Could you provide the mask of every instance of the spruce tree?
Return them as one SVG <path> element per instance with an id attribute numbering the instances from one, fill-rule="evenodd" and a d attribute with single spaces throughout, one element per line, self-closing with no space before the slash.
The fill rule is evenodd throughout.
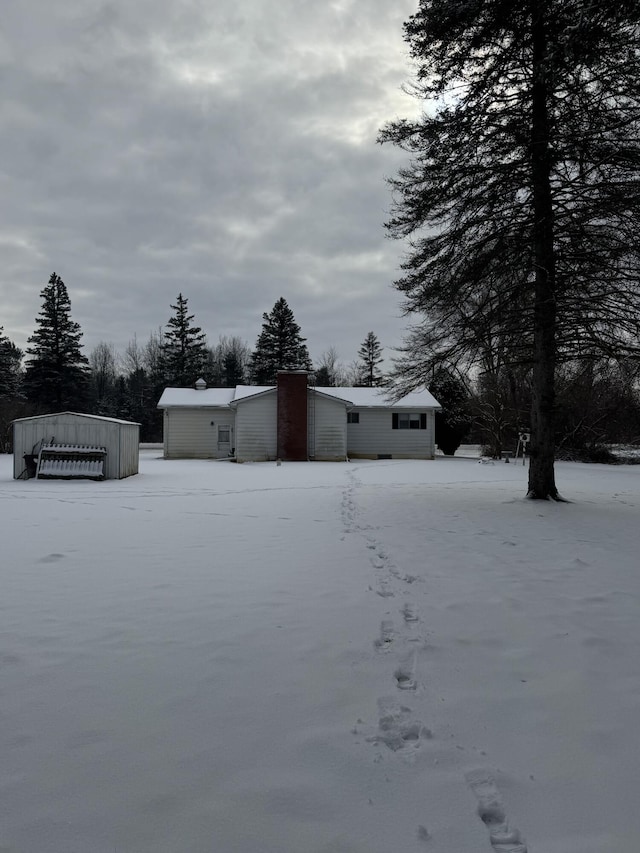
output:
<path id="1" fill-rule="evenodd" d="M 251 361 L 252 380 L 254 384 L 263 385 L 275 384 L 278 369 L 301 369 L 310 371 L 312 366 L 305 341 L 300 332 L 300 327 L 295 321 L 294 315 L 284 298 L 280 298 L 275 304 L 271 312 L 263 314 L 263 325 Z"/>
<path id="2" fill-rule="evenodd" d="M 640 79 L 637 54 L 638 1 L 576 0 L 458 0 L 420 0 L 418 10 L 405 25 L 405 38 L 418 71 L 412 92 L 426 105 L 419 119 L 394 121 L 381 132 L 380 141 L 394 143 L 409 153 L 411 159 L 392 182 L 395 210 L 387 226 L 392 236 L 411 240 L 402 278 L 395 283 L 406 299 L 405 311 L 423 316 L 410 333 L 395 377 L 410 376 L 413 387 L 423 385 L 434 364 L 454 364 L 472 371 L 488 348 L 504 346 L 508 365 L 532 368 L 530 498 L 558 498 L 554 469 L 555 378 L 563 360 L 637 352 L 640 329 L 640 239 L 637 224 L 640 214 Z"/>
<path id="3" fill-rule="evenodd" d="M 88 360 L 81 350 L 82 331 L 79 324 L 71 319 L 71 304 L 67 289 L 61 278 L 54 272 L 50 277 L 48 284 L 40 293 L 43 300 L 41 312 L 36 319 L 38 327 L 28 341 L 32 345 L 26 350 L 29 357 L 25 368 L 24 387 L 27 398 L 38 412 L 69 410 L 85 410 L 88 393 Z"/>
<path id="4" fill-rule="evenodd" d="M 0 327 L 0 453 L 11 452 L 12 431 L 10 427 L 12 420 L 23 415 L 24 398 L 21 393 L 21 375 L 22 351 L 2 332 L 4 328 Z"/>
<path id="5" fill-rule="evenodd" d="M 3 327 L 0 326 L 0 401 L 14 398 L 19 395 L 21 376 L 22 351 L 3 333 Z"/>
<path id="6" fill-rule="evenodd" d="M 383 377 L 377 366 L 383 362 L 382 353 L 382 347 L 377 337 L 373 332 L 369 332 L 358 350 L 360 373 L 360 381 L 362 385 L 370 387 L 379 386 L 383 382 Z"/>
<path id="7" fill-rule="evenodd" d="M 244 374 L 244 365 L 238 353 L 234 350 L 230 350 L 223 358 L 223 386 L 231 388 L 244 384 L 245 379 Z"/>
<path id="8" fill-rule="evenodd" d="M 469 431 L 471 425 L 470 406 L 470 396 L 461 380 L 449 369 L 442 367 L 435 371 L 429 386 L 430 391 L 443 408 L 435 413 L 435 437 L 436 445 L 446 456 L 453 456 L 464 438 Z"/>
<path id="9" fill-rule="evenodd" d="M 194 315 L 188 315 L 188 299 L 179 293 L 176 304 L 170 306 L 176 313 L 169 319 L 163 339 L 162 352 L 164 367 L 167 383 L 173 386 L 183 387 L 193 385 L 204 371 L 207 360 L 206 336 L 200 328 L 192 325 Z"/>

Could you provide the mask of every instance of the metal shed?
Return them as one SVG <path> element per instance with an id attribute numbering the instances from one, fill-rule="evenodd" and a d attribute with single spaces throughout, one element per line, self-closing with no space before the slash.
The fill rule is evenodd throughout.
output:
<path id="1" fill-rule="evenodd" d="M 26 457 L 31 457 L 42 444 L 54 444 L 59 447 L 67 445 L 71 448 L 103 448 L 107 451 L 104 460 L 104 479 L 121 479 L 138 473 L 139 463 L 139 424 L 122 420 L 71 412 L 62 412 L 13 420 L 14 479 L 29 477 Z"/>

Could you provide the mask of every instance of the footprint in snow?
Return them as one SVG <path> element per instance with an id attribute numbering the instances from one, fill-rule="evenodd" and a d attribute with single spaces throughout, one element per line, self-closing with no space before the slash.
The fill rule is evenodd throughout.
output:
<path id="1" fill-rule="evenodd" d="M 391 646 L 394 640 L 395 633 L 393 623 L 391 620 L 382 620 L 380 627 L 380 633 L 378 638 L 374 641 L 374 645 L 377 650 L 384 651 L 388 650 Z"/>
<path id="2" fill-rule="evenodd" d="M 410 623 L 414 623 L 419 621 L 415 605 L 407 601 L 403 606 L 400 611 L 403 617 L 405 622 Z"/>
<path id="3" fill-rule="evenodd" d="M 507 819 L 499 790 L 491 773 L 484 769 L 479 769 L 467 773 L 465 778 L 469 786 L 475 795 L 478 803 L 477 810 L 479 816 L 488 829 L 490 842 L 495 853 L 527 853 L 527 847 L 518 829 L 511 826 Z"/>
<path id="4" fill-rule="evenodd" d="M 417 686 L 417 682 L 415 673 L 416 659 L 416 652 L 414 651 L 402 662 L 400 662 L 394 673 L 397 687 L 402 690 L 415 690 Z"/>
<path id="5" fill-rule="evenodd" d="M 432 732 L 419 720 L 413 717 L 411 708 L 400 704 L 393 697 L 383 697 L 378 700 L 379 719 L 378 724 L 378 733 L 365 739 L 369 742 L 383 744 L 393 752 L 399 752 L 406 755 L 414 753 L 418 750 L 424 741 L 432 738 Z"/>

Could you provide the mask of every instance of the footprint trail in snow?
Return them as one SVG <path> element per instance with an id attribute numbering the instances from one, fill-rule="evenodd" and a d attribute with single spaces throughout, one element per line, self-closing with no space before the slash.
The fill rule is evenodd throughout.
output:
<path id="1" fill-rule="evenodd" d="M 418 654 L 426 646 L 419 611 L 413 601 L 405 601 L 398 611 L 401 618 L 396 626 L 391 618 L 382 619 L 378 635 L 373 643 L 376 652 L 391 655 L 390 679 L 398 692 L 397 696 L 382 696 L 377 700 L 378 714 L 377 730 L 365 738 L 366 742 L 383 746 L 407 762 L 414 763 L 423 747 L 433 739 L 433 733 L 415 713 L 411 707 L 401 701 L 421 691 L 417 675 Z M 372 534 L 373 528 L 357 521 L 358 515 L 355 494 L 360 482 L 351 470 L 348 484 L 343 494 L 342 517 L 346 533 L 358 532 L 363 536 L 376 583 L 369 588 L 379 596 L 390 599 L 402 594 L 408 585 L 419 579 L 403 572 L 393 561 L 385 545 Z M 489 842 L 494 853 L 528 853 L 528 848 L 519 830 L 512 825 L 507 818 L 500 793 L 493 777 L 489 771 L 481 769 L 466 773 L 464 778 L 477 800 L 477 813 L 489 832 Z M 427 830 L 420 826 L 418 836 L 424 842 L 432 840 Z"/>

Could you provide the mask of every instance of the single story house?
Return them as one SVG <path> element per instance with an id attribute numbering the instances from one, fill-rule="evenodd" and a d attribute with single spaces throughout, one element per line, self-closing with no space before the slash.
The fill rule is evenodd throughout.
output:
<path id="1" fill-rule="evenodd" d="M 441 407 L 427 390 L 414 392 L 392 403 L 382 389 L 353 387 L 317 387 L 309 385 L 307 371 L 279 371 L 276 386 L 237 386 L 233 388 L 207 388 L 204 380 L 199 380 L 194 388 L 166 388 L 157 406 L 164 411 L 163 425 L 164 458 L 234 458 L 237 462 L 274 460 L 307 461 L 343 461 L 349 458 L 412 458 L 433 459 L 435 454 L 435 411 Z"/>

